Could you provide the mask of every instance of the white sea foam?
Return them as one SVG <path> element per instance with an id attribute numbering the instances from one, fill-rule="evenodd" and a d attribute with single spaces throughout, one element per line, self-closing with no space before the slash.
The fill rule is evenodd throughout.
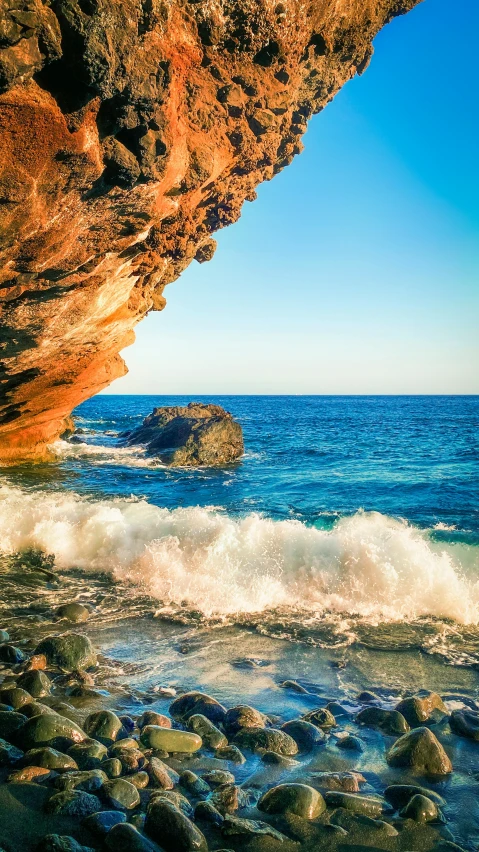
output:
<path id="1" fill-rule="evenodd" d="M 145 455 L 146 451 L 142 446 L 123 447 L 100 445 L 89 443 L 76 443 L 59 439 L 50 446 L 51 451 L 60 459 L 88 458 L 89 462 L 96 465 L 119 465 L 131 467 L 164 467 L 156 458 L 150 458 Z"/>
<path id="2" fill-rule="evenodd" d="M 166 603 L 183 601 L 207 614 L 253 613 L 284 606 L 308 610 L 311 615 L 320 615 L 327 610 L 358 615 L 373 621 L 381 619 L 403 620 L 425 615 L 448 617 L 463 623 L 479 623 L 479 591 L 476 548 L 435 544 L 419 529 L 377 513 L 362 513 L 340 519 L 330 531 L 311 528 L 296 520 L 276 522 L 252 513 L 240 520 L 205 508 L 180 508 L 170 511 L 133 498 L 96 501 L 68 492 L 28 491 L 6 485 L 0 489 L 0 546 L 7 554 L 34 546 L 55 555 L 58 567 L 110 572 L 119 580 L 129 580 Z"/>

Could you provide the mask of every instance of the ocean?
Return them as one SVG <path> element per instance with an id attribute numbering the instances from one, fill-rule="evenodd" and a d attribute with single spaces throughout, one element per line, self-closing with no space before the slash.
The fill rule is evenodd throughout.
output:
<path id="1" fill-rule="evenodd" d="M 92 610 L 87 624 L 71 628 L 86 632 L 101 653 L 93 697 L 68 697 L 79 708 L 108 706 L 135 716 L 146 706 L 166 713 L 169 694 L 199 688 L 231 707 L 248 702 L 281 723 L 334 701 L 342 715 L 325 748 L 300 758 L 296 770 L 264 766 L 257 754 L 233 769 L 237 782 L 264 788 L 284 777 L 317 783 L 317 773 L 361 771 L 366 791 L 381 796 L 387 783 L 418 783 L 414 776 L 386 765 L 385 754 L 394 738 L 360 727 L 363 753 L 340 750 L 335 743 L 347 731 L 358 733 L 353 718 L 361 707 L 360 691 L 372 689 L 383 707 L 394 708 L 400 698 L 423 689 L 439 692 L 449 710 L 467 707 L 479 709 L 479 568 L 478 451 L 479 397 L 193 397 L 199 401 L 220 403 L 238 419 L 244 430 L 245 456 L 225 469 L 169 469 L 146 457 L 143 449 L 118 447 L 119 434 L 139 424 L 155 406 L 189 403 L 190 397 L 100 395 L 75 410 L 76 437 L 54 445 L 55 462 L 2 470 L 0 490 L 0 627 L 32 651 L 43 636 L 69 629 L 54 615 L 59 604 L 77 600 Z M 477 742 L 453 735 L 446 718 L 436 729 L 451 758 L 454 774 L 427 782 L 446 799 L 447 836 L 473 851 L 479 842 L 479 808 L 470 806 L 478 797 Z M 430 849 L 422 835 L 410 848 Z"/>
<path id="2" fill-rule="evenodd" d="M 6 555 L 34 548 L 53 555 L 58 569 L 108 575 L 124 587 L 124 608 L 137 593 L 149 595 L 168 616 L 204 623 L 255 625 L 260 613 L 262 633 L 324 646 L 349 646 L 374 634 L 396 634 L 397 644 L 412 642 L 430 651 L 435 641 L 449 663 L 476 663 L 477 649 L 471 654 L 470 637 L 479 624 L 478 397 L 470 396 L 259 396 L 193 397 L 222 405 L 238 419 L 244 429 L 245 455 L 238 463 L 222 469 L 170 469 L 146 457 L 142 448 L 118 448 L 118 434 L 135 426 L 156 406 L 186 404 L 192 397 L 99 395 L 76 408 L 77 443 L 60 440 L 54 447 L 58 462 L 4 470 L 0 495 L 0 543 Z M 450 642 L 444 638 L 452 624 Z"/>

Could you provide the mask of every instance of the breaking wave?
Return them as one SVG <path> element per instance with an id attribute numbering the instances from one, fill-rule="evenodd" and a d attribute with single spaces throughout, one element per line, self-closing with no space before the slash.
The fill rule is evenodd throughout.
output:
<path id="1" fill-rule="evenodd" d="M 178 508 L 171 511 L 135 498 L 92 500 L 71 492 L 37 492 L 6 485 L 0 488 L 0 549 L 10 554 L 34 547 L 54 555 L 58 568 L 110 573 L 117 581 L 128 581 L 164 603 L 183 603 L 209 617 L 262 612 L 286 606 L 318 617 L 329 611 L 357 616 L 372 622 L 410 620 L 423 616 L 449 618 L 466 625 L 479 623 L 478 549 L 459 544 L 438 545 L 429 539 L 428 532 L 378 513 L 361 512 L 338 520 L 330 531 L 321 530 L 296 520 L 274 521 L 253 513 L 239 519 L 210 508 Z"/>

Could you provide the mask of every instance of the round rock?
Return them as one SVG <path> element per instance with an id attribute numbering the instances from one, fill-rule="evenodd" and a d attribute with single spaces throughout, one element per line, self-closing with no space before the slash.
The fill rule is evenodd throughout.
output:
<path id="1" fill-rule="evenodd" d="M 89 638 L 81 634 L 71 633 L 67 633 L 60 636 L 54 636 L 48 637 L 41 641 L 35 650 L 35 654 L 44 654 L 48 663 L 67 671 L 81 670 L 96 665 L 97 660 L 95 651 Z"/>
<path id="2" fill-rule="evenodd" d="M 163 728 L 158 726 L 148 725 L 143 728 L 140 737 L 142 744 L 149 748 L 160 750 L 170 753 L 180 752 L 181 753 L 193 753 L 199 750 L 202 745 L 202 738 L 195 733 Z"/>
<path id="3" fill-rule="evenodd" d="M 436 776 L 443 776 L 452 773 L 452 764 L 442 745 L 429 728 L 420 727 L 414 729 L 397 740 L 388 751 L 386 757 L 390 766 L 397 767 L 408 767 L 414 772 L 425 775 Z"/>
<path id="4" fill-rule="evenodd" d="M 325 801 L 320 793 L 310 786 L 299 783 L 285 783 L 272 788 L 261 797 L 258 803 L 258 809 L 271 814 L 293 814 L 308 819 L 314 819 L 326 810 Z"/>
<path id="5" fill-rule="evenodd" d="M 281 730 L 270 728 L 251 728 L 242 728 L 235 736 L 235 743 L 241 748 L 245 748 L 255 752 L 261 749 L 272 751 L 282 755 L 289 756 L 297 754 L 298 750 L 298 746 L 294 739 L 288 734 Z"/>

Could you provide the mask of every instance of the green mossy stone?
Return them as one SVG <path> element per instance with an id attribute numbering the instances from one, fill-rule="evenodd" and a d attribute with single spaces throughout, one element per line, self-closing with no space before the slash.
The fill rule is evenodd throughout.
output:
<path id="1" fill-rule="evenodd" d="M 442 745 L 428 727 L 418 727 L 398 739 L 388 751 L 386 757 L 389 765 L 395 767 L 409 767 L 414 773 L 430 776 L 444 776 L 452 773 L 452 764 Z"/>
<path id="2" fill-rule="evenodd" d="M 439 811 L 437 805 L 429 798 L 420 794 L 415 794 L 410 800 L 406 806 L 401 810 L 399 815 L 405 819 L 411 819 L 421 824 L 437 821 L 439 817 Z"/>
<path id="3" fill-rule="evenodd" d="M 321 794 L 313 788 L 307 785 L 299 783 L 285 783 L 268 790 L 260 799 L 258 803 L 258 809 L 270 814 L 294 814 L 309 820 L 314 819 L 323 813 L 326 809 L 326 803 Z"/>
<path id="4" fill-rule="evenodd" d="M 24 705 L 32 702 L 32 697 L 30 693 L 23 689 L 18 687 L 12 687 L 1 690 L 0 694 L 0 701 L 10 706 L 15 710 L 21 709 Z"/>
<path id="5" fill-rule="evenodd" d="M 107 775 L 109 779 L 117 778 L 121 776 L 122 772 L 122 765 L 121 761 L 117 758 L 108 758 L 101 763 L 101 767 L 103 772 Z"/>
<path id="6" fill-rule="evenodd" d="M 17 685 L 28 692 L 33 698 L 38 699 L 46 697 L 51 694 L 51 682 L 49 678 L 44 672 L 37 670 L 32 670 L 21 675 L 17 682 Z"/>
<path id="7" fill-rule="evenodd" d="M 143 728 L 140 739 L 143 745 L 147 747 L 164 751 L 170 753 L 195 753 L 202 747 L 202 738 L 195 733 L 163 728 L 158 726 L 148 725 Z"/>
<path id="8" fill-rule="evenodd" d="M 245 748 L 255 752 L 261 749 L 272 751 L 282 755 L 289 756 L 297 754 L 298 750 L 298 746 L 293 738 L 283 731 L 272 728 L 256 728 L 242 728 L 235 736 L 235 744 L 240 748 Z"/>
<path id="9" fill-rule="evenodd" d="M 73 744 L 84 741 L 86 737 L 85 733 L 73 722 L 53 712 L 28 719 L 17 732 L 16 739 L 19 746 L 25 750 L 46 746 L 62 751 L 68 750 Z"/>
<path id="10" fill-rule="evenodd" d="M 103 795 L 110 806 L 119 810 L 130 810 L 136 808 L 140 803 L 140 796 L 136 787 L 125 779 L 120 778 L 107 781 L 103 786 Z"/>
<path id="11" fill-rule="evenodd" d="M 97 660 L 95 651 L 89 638 L 81 634 L 71 633 L 67 633 L 60 636 L 54 636 L 48 637 L 42 640 L 35 650 L 35 654 L 44 654 L 48 663 L 69 672 L 88 668 L 96 665 Z"/>
<path id="12" fill-rule="evenodd" d="M 82 623 L 88 620 L 90 616 L 90 610 L 85 606 L 75 602 L 62 605 L 56 610 L 56 615 L 61 618 L 69 621 L 73 623 Z"/>
<path id="13" fill-rule="evenodd" d="M 409 724 L 401 713 L 396 710 L 387 710 L 377 707 L 369 707 L 363 709 L 357 714 L 356 719 L 358 723 L 370 728 L 381 730 L 383 733 L 394 736 L 402 735 L 409 731 Z"/>
<path id="14" fill-rule="evenodd" d="M 180 720 L 184 719 L 187 720 L 192 714 L 202 714 L 215 723 L 222 723 L 226 714 L 226 710 L 217 700 L 206 694 L 194 691 L 187 693 L 174 700 L 170 706 L 169 711 L 172 717 Z"/>
<path id="15" fill-rule="evenodd" d="M 21 766 L 28 766 L 32 765 L 62 773 L 63 772 L 76 771 L 78 767 L 74 759 L 64 753 L 49 747 L 29 749 L 21 760 Z"/>
<path id="16" fill-rule="evenodd" d="M 84 721 L 83 727 L 87 735 L 92 738 L 107 746 L 112 745 L 116 740 L 118 735 L 122 729 L 122 723 L 116 714 L 108 710 L 100 710 L 89 715 Z"/>
<path id="17" fill-rule="evenodd" d="M 189 729 L 200 736 L 204 745 L 213 750 L 228 746 L 228 738 L 216 727 L 212 721 L 202 714 L 194 714 L 189 717 L 187 725 Z"/>
<path id="18" fill-rule="evenodd" d="M 439 695 L 433 692 L 426 692 L 425 694 L 421 694 L 404 699 L 396 706 L 396 710 L 402 714 L 411 728 L 417 727 L 427 724 L 436 724 L 449 715 L 447 708 Z"/>
<path id="19" fill-rule="evenodd" d="M 67 754 L 75 760 L 79 769 L 84 770 L 99 768 L 106 757 L 108 753 L 107 747 L 95 740 L 85 737 L 85 739 L 81 742 L 71 745 L 68 749 Z"/>
<path id="20" fill-rule="evenodd" d="M 308 713 L 303 716 L 303 720 L 311 723 L 322 729 L 328 729 L 336 726 L 336 720 L 333 714 L 327 708 L 319 708 L 308 712 Z"/>

